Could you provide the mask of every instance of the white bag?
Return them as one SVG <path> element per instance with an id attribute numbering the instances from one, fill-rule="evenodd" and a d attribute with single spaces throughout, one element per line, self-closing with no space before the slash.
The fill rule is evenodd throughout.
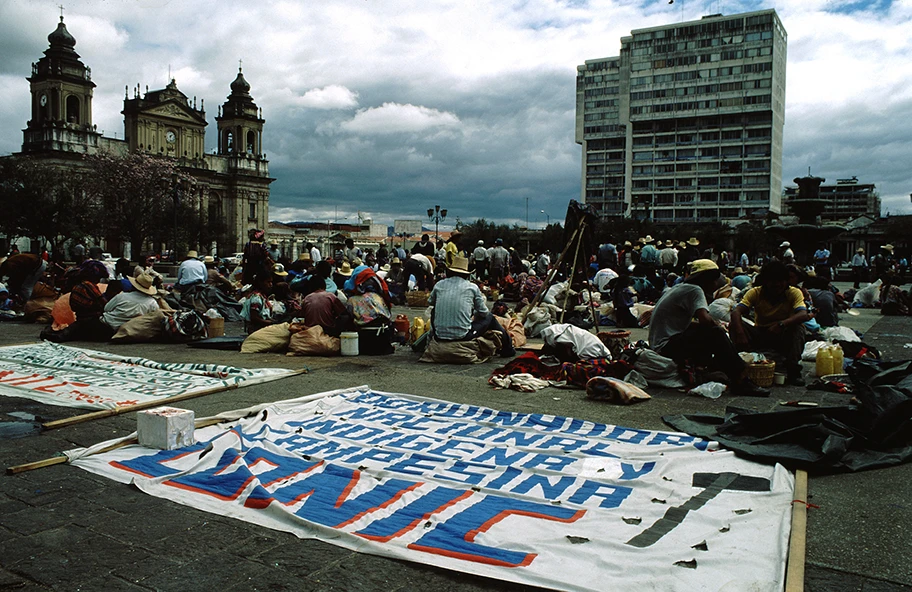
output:
<path id="1" fill-rule="evenodd" d="M 879 300 L 880 296 L 880 289 L 882 282 L 879 278 L 877 281 L 857 291 L 853 300 L 853 303 L 860 303 L 866 306 L 874 306 L 875 302 Z"/>
<path id="2" fill-rule="evenodd" d="M 729 298 L 717 298 L 709 304 L 708 310 L 711 317 L 718 322 L 730 322 L 731 311 L 733 310 L 736 305 L 735 301 Z"/>
<path id="3" fill-rule="evenodd" d="M 523 326 L 526 335 L 530 337 L 536 337 L 547 327 L 551 325 L 551 316 L 549 311 L 542 307 L 535 307 L 527 312 L 524 319 Z"/>
<path id="4" fill-rule="evenodd" d="M 815 361 L 818 350 L 823 346 L 827 345 L 827 341 L 810 341 L 805 343 L 804 349 L 801 358 L 804 361 Z"/>
<path id="5" fill-rule="evenodd" d="M 835 326 L 833 327 L 829 327 L 822 330 L 822 335 L 827 341 L 832 342 L 840 341 L 859 342 L 861 341 L 855 332 L 847 327 Z"/>
<path id="6" fill-rule="evenodd" d="M 554 347 L 558 344 L 569 343 L 576 355 L 583 359 L 589 359 L 602 358 L 611 359 L 610 351 L 595 335 L 585 330 L 570 324 L 556 324 L 544 328 L 540 333 L 546 345 Z"/>

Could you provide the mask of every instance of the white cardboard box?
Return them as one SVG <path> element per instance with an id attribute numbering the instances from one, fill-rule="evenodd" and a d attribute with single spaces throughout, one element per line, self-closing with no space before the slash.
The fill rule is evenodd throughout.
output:
<path id="1" fill-rule="evenodd" d="M 161 407 L 153 409 L 138 411 L 137 416 L 137 433 L 139 444 L 146 447 L 168 450 L 180 448 L 194 443 L 195 416 L 194 411 L 170 407 Z"/>

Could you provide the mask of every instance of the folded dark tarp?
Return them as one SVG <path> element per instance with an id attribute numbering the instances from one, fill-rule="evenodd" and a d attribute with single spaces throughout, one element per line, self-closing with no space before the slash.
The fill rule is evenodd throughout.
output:
<path id="1" fill-rule="evenodd" d="M 178 304 L 180 308 L 195 310 L 201 314 L 214 307 L 226 320 L 233 322 L 241 320 L 240 313 L 242 305 L 238 302 L 220 291 L 216 287 L 205 284 L 198 284 L 190 287 L 181 292 Z M 169 305 L 173 301 L 169 300 Z"/>
<path id="2" fill-rule="evenodd" d="M 228 350 L 240 351 L 243 342 L 247 336 L 222 336 L 217 337 L 188 342 L 187 345 L 194 348 L 205 349 Z"/>
<path id="3" fill-rule="evenodd" d="M 805 408 L 764 413 L 732 407 L 727 408 L 724 417 L 705 415 L 678 415 L 662 417 L 665 423 L 677 430 L 715 441 L 736 452 L 762 462 L 778 462 L 792 469 L 803 469 L 813 473 L 851 472 L 900 464 L 912 457 L 912 361 L 888 362 L 857 360 L 849 367 L 848 372 L 855 387 L 855 397 L 844 406 Z"/>

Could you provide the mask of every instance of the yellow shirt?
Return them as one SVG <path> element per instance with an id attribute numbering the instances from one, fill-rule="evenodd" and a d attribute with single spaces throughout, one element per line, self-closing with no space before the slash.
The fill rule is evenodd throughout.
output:
<path id="1" fill-rule="evenodd" d="M 458 248 L 455 242 L 450 241 L 445 244 L 446 258 L 446 264 L 448 267 L 452 265 L 454 258 L 458 253 Z"/>
<path id="2" fill-rule="evenodd" d="M 806 309 L 801 290 L 790 286 L 782 298 L 777 302 L 773 303 L 760 297 L 762 287 L 754 287 L 747 291 L 741 300 L 740 305 L 754 310 L 757 326 L 766 327 L 789 318 L 798 310 Z"/>

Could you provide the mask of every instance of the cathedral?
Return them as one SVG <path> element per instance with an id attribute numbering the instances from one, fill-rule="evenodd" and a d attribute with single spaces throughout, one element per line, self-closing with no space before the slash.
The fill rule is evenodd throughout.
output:
<path id="1" fill-rule="evenodd" d="M 99 133 L 92 119 L 93 84 L 90 68 L 84 65 L 75 50 L 76 40 L 68 31 L 61 16 L 57 29 L 48 36 L 49 47 L 32 67 L 29 80 L 31 95 L 31 117 L 25 129 L 21 154 L 51 160 L 64 165 L 79 166 L 82 156 L 104 151 L 119 155 L 139 151 L 176 159 L 178 166 L 195 181 L 182 195 L 191 198 L 202 216 L 223 221 L 226 232 L 214 245 L 195 245 L 202 252 L 216 252 L 225 255 L 242 250 L 249 228 L 267 228 L 270 177 L 262 143 L 264 118 L 250 94 L 250 87 L 240 68 L 225 102 L 217 109 L 217 148 L 211 155 L 205 152 L 206 115 L 203 101 L 191 100 L 179 90 L 173 78 L 164 89 L 141 93 L 139 86 L 126 90 L 123 105 L 124 139 L 108 138 Z"/>

